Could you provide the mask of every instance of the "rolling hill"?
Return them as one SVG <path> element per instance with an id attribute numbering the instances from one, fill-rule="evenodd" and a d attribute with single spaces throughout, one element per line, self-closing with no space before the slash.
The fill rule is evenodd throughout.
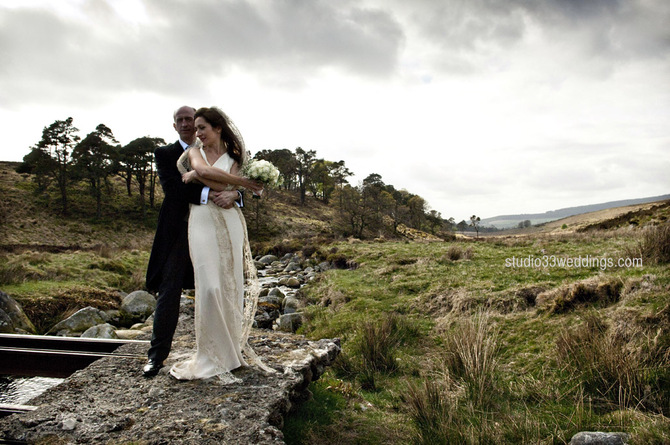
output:
<path id="1" fill-rule="evenodd" d="M 616 208 L 628 207 L 643 204 L 662 201 L 670 199 L 670 194 L 659 196 L 635 199 L 621 200 L 582 206 L 571 207 L 534 214 L 519 214 L 501 215 L 482 219 L 481 224 L 482 227 L 495 227 L 499 229 L 505 229 L 516 228 L 520 222 L 528 220 L 534 225 L 544 224 L 561 219 L 577 215 L 589 213 Z"/>

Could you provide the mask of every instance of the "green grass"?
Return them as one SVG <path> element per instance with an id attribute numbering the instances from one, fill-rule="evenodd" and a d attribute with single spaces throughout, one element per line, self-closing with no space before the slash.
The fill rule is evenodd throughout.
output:
<path id="1" fill-rule="evenodd" d="M 349 403 L 334 416 L 324 415 L 325 423 L 307 422 L 291 433 L 291 443 L 334 444 L 332 431 L 347 429 L 347 438 L 339 443 L 568 443 L 573 434 L 583 430 L 626 431 L 633 435 L 632 443 L 663 443 L 670 440 L 670 395 L 657 389 L 667 383 L 665 369 L 670 363 L 669 343 L 657 344 L 651 353 L 643 355 L 645 338 L 665 342 L 670 335 L 670 294 L 670 268 L 664 263 L 647 262 L 643 267 L 561 267 L 550 261 L 581 257 L 624 259 L 640 238 L 625 232 L 597 232 L 586 234 L 516 239 L 420 244 L 402 242 L 337 244 L 337 253 L 359 264 L 357 269 L 329 271 L 303 290 L 303 296 L 310 304 L 301 333 L 313 338 L 341 337 L 344 352 L 323 378 L 340 380 L 350 389 L 343 394 Z M 610 374 L 592 382 L 572 369 L 561 355 L 557 338 L 581 330 L 591 313 L 605 320 L 607 329 L 593 341 L 596 349 L 619 336 L 627 340 L 620 347 L 642 347 L 640 354 L 617 363 L 622 354 L 612 350 L 609 362 L 601 355 L 594 356 L 578 366 L 603 363 L 611 367 L 646 368 L 646 381 L 636 382 L 624 398 L 612 398 Z M 459 374 L 447 352 L 477 314 L 485 314 L 495 336 L 495 360 L 469 373 Z M 395 343 L 374 345 L 374 338 L 383 339 L 382 326 L 390 315 L 401 321 L 405 334 Z M 366 366 L 365 353 L 376 347 L 398 362 L 398 367 Z M 506 260 L 513 258 L 549 258 L 537 267 L 506 267 Z M 472 364 L 485 357 L 483 343 L 493 337 L 479 335 L 479 342 L 470 342 Z M 300 422 L 304 414 L 297 412 L 289 422 Z M 655 390 L 653 397 L 644 394 L 644 385 Z M 411 410 L 412 399 L 426 411 Z M 374 407 L 367 410 L 355 409 L 362 404 Z M 434 423 L 418 421 L 425 415 Z"/>
<path id="2" fill-rule="evenodd" d="M 144 278 L 149 255 L 147 251 L 103 248 L 84 251 L 69 251 L 58 253 L 27 251 L 19 253 L 0 253 L 0 289 L 18 301 L 35 326 L 38 333 L 44 333 L 63 317 L 78 309 L 89 306 L 107 309 L 117 306 L 119 302 L 119 291 L 127 293 L 144 288 Z"/>

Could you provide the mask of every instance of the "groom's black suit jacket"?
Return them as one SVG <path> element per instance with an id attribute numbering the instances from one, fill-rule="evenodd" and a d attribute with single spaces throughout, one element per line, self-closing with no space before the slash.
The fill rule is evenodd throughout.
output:
<path id="1" fill-rule="evenodd" d="M 156 149 L 154 154 L 156 162 L 159 179 L 165 195 L 159 214 L 157 227 L 146 275 L 146 286 L 149 291 L 157 291 L 163 279 L 171 279 L 163 276 L 163 268 L 170 252 L 174 246 L 174 240 L 182 233 L 187 233 L 188 223 L 189 203 L 199 204 L 203 185 L 194 183 L 184 184 L 177 168 L 177 161 L 184 151 L 179 141 L 173 144 Z M 194 288 L 193 270 L 187 245 L 179 255 L 187 265 L 187 273 L 181 286 L 184 290 Z"/>

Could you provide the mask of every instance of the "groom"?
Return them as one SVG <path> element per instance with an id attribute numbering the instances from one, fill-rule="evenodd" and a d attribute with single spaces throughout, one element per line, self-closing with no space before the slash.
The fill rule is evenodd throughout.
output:
<path id="1" fill-rule="evenodd" d="M 188 221 L 189 203 L 198 204 L 206 204 L 210 198 L 215 204 L 228 209 L 238 200 L 241 207 L 241 194 L 236 191 L 215 192 L 200 184 L 192 183 L 184 184 L 177 168 L 177 161 L 187 147 L 195 142 L 194 107 L 182 106 L 173 113 L 173 126 L 179 135 L 179 140 L 173 144 L 156 149 L 155 156 L 157 171 L 164 194 L 164 198 L 159 214 L 157 227 L 146 276 L 146 286 L 149 291 L 158 293 L 157 305 L 155 310 L 151 346 L 148 352 L 148 362 L 143 368 L 143 376 L 148 377 L 155 376 L 163 366 L 163 362 L 169 354 L 179 315 L 179 306 L 182 289 L 190 289 L 194 287 L 194 273 L 189 254 L 188 239 Z"/>

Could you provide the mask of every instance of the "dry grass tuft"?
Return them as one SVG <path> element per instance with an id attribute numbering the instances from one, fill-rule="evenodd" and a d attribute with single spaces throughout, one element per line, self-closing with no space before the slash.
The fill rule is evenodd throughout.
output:
<path id="1" fill-rule="evenodd" d="M 612 278 L 604 279 L 600 277 L 595 277 L 566 285 L 538 294 L 536 300 L 537 306 L 554 314 L 559 314 L 571 311 L 578 307 L 582 307 L 588 305 L 594 305 L 607 306 L 617 302 L 620 298 L 624 284 L 619 278 Z"/>
<path id="2" fill-rule="evenodd" d="M 452 378 L 463 382 L 470 400 L 478 407 L 487 407 L 494 392 L 497 379 L 498 355 L 499 350 L 497 330 L 491 326 L 489 315 L 485 312 L 480 312 L 462 322 L 446 340 L 445 351 L 445 366 L 448 373 Z"/>
<path id="3" fill-rule="evenodd" d="M 558 364 L 566 372 L 583 388 L 584 392 L 605 404 L 612 404 L 623 409 L 630 408 L 643 409 L 667 415 L 670 408 L 667 404 L 670 393 L 670 333 L 661 329 L 646 329 L 642 326 L 630 323 L 613 328 L 594 312 L 586 315 L 582 324 L 576 328 L 564 329 L 560 332 L 556 345 Z"/>
<path id="4" fill-rule="evenodd" d="M 627 250 L 627 256 L 634 258 L 643 258 L 643 264 L 665 264 L 670 263 L 670 223 L 666 223 L 658 226 L 650 226 L 645 228 L 642 233 L 641 238 L 635 246 Z"/>

